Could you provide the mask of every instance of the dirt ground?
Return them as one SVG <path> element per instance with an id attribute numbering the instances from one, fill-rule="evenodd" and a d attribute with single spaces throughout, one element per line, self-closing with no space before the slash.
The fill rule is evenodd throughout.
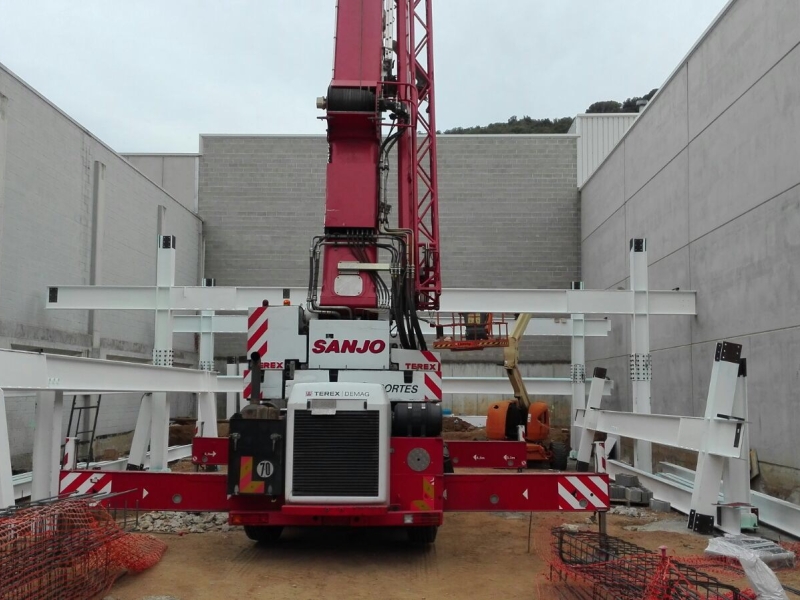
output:
<path id="1" fill-rule="evenodd" d="M 528 513 L 447 514 L 435 545 L 427 550 L 410 546 L 399 531 L 317 529 L 285 531 L 279 544 L 269 547 L 254 544 L 241 532 L 157 536 L 170 546 L 161 563 L 145 573 L 121 577 L 109 594 L 115 600 L 141 600 L 149 596 L 170 596 L 184 600 L 207 600 L 224 598 L 317 599 L 487 599 L 495 598 L 556 599 L 559 595 L 547 578 L 551 527 L 573 522 L 588 527 L 586 514 L 533 514 L 530 554 L 527 550 L 529 522 Z M 676 514 L 659 516 L 672 531 L 628 531 L 624 527 L 648 525 L 652 520 L 613 515 L 608 516 L 609 533 L 651 550 L 666 544 L 671 555 L 701 555 L 708 538 L 680 531 L 685 517 Z M 778 572 L 782 582 L 800 588 L 800 570 Z M 716 573 L 716 577 L 744 588 L 747 582 Z"/>

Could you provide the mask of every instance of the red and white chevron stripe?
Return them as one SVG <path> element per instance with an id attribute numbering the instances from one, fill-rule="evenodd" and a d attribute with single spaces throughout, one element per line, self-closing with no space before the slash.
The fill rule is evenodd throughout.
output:
<path id="1" fill-rule="evenodd" d="M 96 472 L 74 472 L 62 471 L 60 475 L 60 484 L 59 489 L 60 495 L 76 495 L 102 493 L 111 493 L 112 489 L 112 474 Z"/>
<path id="2" fill-rule="evenodd" d="M 252 388 L 251 381 L 250 370 L 243 370 L 243 398 L 250 399 L 252 395 Z M 261 393 L 261 399 L 264 399 L 263 392 L 263 387 Z"/>
<path id="3" fill-rule="evenodd" d="M 424 374 L 425 400 L 436 400 L 441 401 L 442 397 L 442 377 L 441 370 L 437 372 L 427 372 Z"/>
<path id="4" fill-rule="evenodd" d="M 584 511 L 588 508 L 605 509 L 609 508 L 608 484 L 604 477 L 592 474 L 578 474 L 574 475 L 566 475 L 559 478 L 558 487 L 559 499 L 559 510 L 570 511 Z"/>
<path id="5" fill-rule="evenodd" d="M 247 357 L 250 357 L 254 352 L 258 352 L 261 357 L 265 356 L 268 350 L 267 333 L 269 324 L 267 313 L 267 307 L 258 307 L 250 309 L 248 317 Z"/>

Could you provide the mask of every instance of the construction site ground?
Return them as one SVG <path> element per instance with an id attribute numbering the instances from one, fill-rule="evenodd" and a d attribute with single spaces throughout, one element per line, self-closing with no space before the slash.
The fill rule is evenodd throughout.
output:
<path id="1" fill-rule="evenodd" d="M 426 549 L 409 545 L 400 531 L 318 529 L 286 530 L 280 542 L 271 546 L 256 545 L 239 529 L 226 532 L 178 535 L 157 535 L 170 546 L 160 564 L 143 573 L 121 577 L 108 595 L 115 600 L 142 600 L 150 597 L 186 600 L 216 600 L 220 598 L 320 599 L 463 599 L 520 598 L 548 599 L 561 597 L 547 578 L 551 528 L 567 523 L 593 528 L 583 513 L 560 514 L 542 513 L 532 514 L 529 554 L 528 549 L 529 513 L 461 513 L 447 515 L 434 546 Z M 684 515 L 646 512 L 643 518 L 608 514 L 608 533 L 654 551 L 664 544 L 676 556 L 700 556 L 707 544 L 707 537 L 685 532 Z M 800 569 L 778 572 L 783 583 L 800 588 Z M 715 574 L 720 579 L 743 588 L 748 587 L 746 580 Z"/>

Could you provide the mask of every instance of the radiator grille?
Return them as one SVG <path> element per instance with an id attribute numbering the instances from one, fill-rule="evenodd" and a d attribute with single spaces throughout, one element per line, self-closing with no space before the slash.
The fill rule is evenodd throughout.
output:
<path id="1" fill-rule="evenodd" d="M 380 414 L 378 410 L 362 411 L 337 411 L 335 415 L 313 415 L 307 410 L 299 410 L 294 413 L 293 476 L 292 495 L 302 497 L 320 497 L 324 496 L 341 497 L 374 497 L 379 495 L 379 472 Z"/>

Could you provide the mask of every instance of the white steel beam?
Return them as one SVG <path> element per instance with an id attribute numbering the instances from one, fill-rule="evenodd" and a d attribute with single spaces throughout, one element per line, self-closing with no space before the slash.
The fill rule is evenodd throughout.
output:
<path id="1" fill-rule="evenodd" d="M 513 395 L 513 391 L 509 380 L 505 377 L 443 377 L 442 381 L 443 385 L 442 392 L 447 394 Z M 572 382 L 570 378 L 551 378 L 527 377 L 522 379 L 529 394 L 560 396 L 571 396 L 573 392 Z M 602 395 L 609 395 L 613 388 L 613 382 L 609 380 L 605 382 Z"/>
<path id="2" fill-rule="evenodd" d="M 0 388 L 0 510 L 14 505 L 14 482 L 12 474 L 10 444 L 4 392 Z"/>
<path id="3" fill-rule="evenodd" d="M 650 315 L 696 315 L 696 296 L 694 291 L 650 291 L 646 300 L 634 299 L 634 292 L 629 290 L 554 290 L 485 289 L 451 288 L 443 290 L 440 302 L 440 312 L 489 312 L 545 314 L 631 314 L 647 309 Z M 646 307 L 638 304 L 642 302 L 647 302 Z"/>
<path id="4" fill-rule="evenodd" d="M 0 388 L 7 390 L 53 390 L 81 392 L 134 392 L 145 393 L 154 391 L 199 393 L 204 392 L 239 392 L 242 386 L 241 378 L 220 376 L 216 374 L 198 370 L 133 363 L 0 349 Z"/>
<path id="5" fill-rule="evenodd" d="M 595 431 L 636 439 L 640 439 L 668 446 L 698 451 L 705 447 L 708 453 L 717 456 L 738 458 L 741 454 L 740 423 L 721 419 L 707 420 L 703 418 L 666 415 L 644 415 L 632 413 L 600 410 L 595 412 L 596 419 Z M 593 425 L 585 421 L 585 411 L 578 412 L 577 424 L 581 427 Z"/>
<path id="6" fill-rule="evenodd" d="M 293 306 L 306 303 L 307 288 L 247 287 L 219 287 L 179 286 L 169 289 L 169 304 L 173 310 L 245 311 L 252 307 L 261 306 L 264 299 L 271 304 L 277 306 L 283 303 L 284 290 L 288 290 L 289 298 Z M 155 288 L 144 286 L 104 286 L 100 287 L 80 286 L 56 286 L 50 288 L 47 308 L 81 309 L 152 310 L 156 307 Z"/>
<path id="7" fill-rule="evenodd" d="M 573 319 L 567 318 L 532 318 L 523 336 L 551 336 L 568 337 L 572 336 L 574 329 Z M 247 333 L 247 315 L 214 314 L 211 319 L 210 333 Z M 174 315 L 173 320 L 173 332 L 178 333 L 198 333 L 202 331 L 208 331 L 208 325 L 203 324 L 203 317 L 199 315 Z M 611 322 L 607 319 L 583 319 L 584 337 L 606 337 L 611 329 Z M 512 331 L 516 321 L 511 319 L 508 323 L 508 329 Z M 422 330 L 426 337 L 435 337 L 435 333 Z"/>
<path id="8" fill-rule="evenodd" d="M 215 334 L 218 333 L 247 333 L 247 314 L 236 315 L 226 314 L 224 315 L 212 314 L 210 319 L 206 319 L 206 315 L 175 315 L 173 318 L 173 331 L 176 333 L 194 333 L 207 332 Z"/>
<path id="9" fill-rule="evenodd" d="M 63 399 L 63 392 L 56 392 L 40 391 L 37 395 L 35 414 L 33 457 L 33 477 L 31 493 L 31 499 L 35 501 L 58 496 L 58 474 L 60 470 L 60 462 L 59 458 L 61 438 Z"/>
<path id="10" fill-rule="evenodd" d="M 608 473 L 613 476 L 620 473 L 637 475 L 643 485 L 654 492 L 654 497 L 660 500 L 669 501 L 674 509 L 689 515 L 694 482 L 696 472 L 670 463 L 660 463 L 662 473 L 656 474 L 646 473 L 620 461 L 608 459 Z M 759 522 L 800 538 L 800 506 L 756 491 L 750 491 L 751 504 L 759 510 Z M 726 498 L 720 493 L 719 502 L 727 502 Z"/>
<path id="11" fill-rule="evenodd" d="M 462 312 L 523 313 L 538 314 L 634 314 L 634 292 L 627 290 L 556 290 L 450 288 L 442 291 L 440 313 Z M 292 305 L 305 304 L 307 288 L 187 287 L 171 287 L 169 298 L 172 310 L 244 311 L 262 304 L 265 299 L 272 305 L 282 305 L 285 290 Z M 75 309 L 109 309 L 152 310 L 156 307 L 155 288 L 138 286 L 105 286 L 93 288 L 88 286 L 57 286 L 50 288 L 48 308 Z M 650 315 L 696 315 L 696 295 L 694 291 L 649 291 L 647 308 Z"/>
<path id="12" fill-rule="evenodd" d="M 629 357 L 630 378 L 632 383 L 632 401 L 634 414 L 651 414 L 651 360 L 649 338 L 648 264 L 645 239 L 631 239 L 629 251 L 630 280 L 630 289 L 634 295 L 635 312 L 631 316 L 631 353 Z M 642 439 L 635 439 L 634 444 L 634 465 L 641 470 L 652 472 L 652 448 L 650 443 Z"/>

